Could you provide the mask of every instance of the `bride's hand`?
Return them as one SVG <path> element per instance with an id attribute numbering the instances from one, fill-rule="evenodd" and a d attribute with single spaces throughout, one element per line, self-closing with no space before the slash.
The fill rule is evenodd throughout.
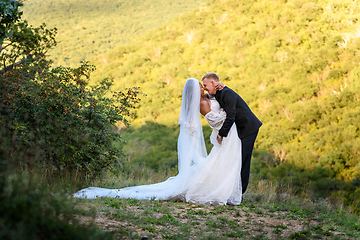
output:
<path id="1" fill-rule="evenodd" d="M 215 89 L 220 91 L 224 89 L 225 86 L 224 83 L 220 83 L 216 85 L 215 88 Z"/>

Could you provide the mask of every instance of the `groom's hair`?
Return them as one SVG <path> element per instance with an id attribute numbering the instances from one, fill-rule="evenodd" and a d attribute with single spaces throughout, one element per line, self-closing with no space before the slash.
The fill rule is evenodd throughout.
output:
<path id="1" fill-rule="evenodd" d="M 216 73 L 210 72 L 206 74 L 205 74 L 202 79 L 202 81 L 207 78 L 210 79 L 212 79 L 216 81 L 217 82 L 221 81 L 220 80 L 219 77 Z"/>

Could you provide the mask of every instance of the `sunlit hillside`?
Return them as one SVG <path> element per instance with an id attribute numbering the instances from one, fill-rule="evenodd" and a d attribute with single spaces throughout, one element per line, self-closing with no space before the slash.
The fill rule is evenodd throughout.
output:
<path id="1" fill-rule="evenodd" d="M 100 57 L 94 62 L 99 69 L 93 77 L 93 82 L 107 76 L 113 76 L 117 87 L 138 86 L 148 95 L 139 111 L 135 126 L 141 125 L 148 121 L 152 121 L 169 126 L 176 124 L 180 108 L 182 88 L 187 78 L 194 77 L 199 79 L 208 71 L 217 72 L 224 83 L 238 92 L 249 104 L 251 108 L 264 124 L 260 132 L 255 150 L 261 155 L 255 156 L 265 167 L 262 173 L 265 177 L 270 167 L 288 163 L 294 164 L 302 169 L 313 169 L 318 166 L 332 171 L 324 171 L 324 178 L 333 177 L 350 180 L 360 174 L 359 152 L 360 146 L 359 132 L 360 122 L 359 89 L 360 71 L 358 50 L 360 46 L 360 7 L 356 1 L 346 0 L 299 1 L 267 0 L 254 1 L 216 0 L 161 27 L 113 51 L 105 57 Z M 277 177 L 285 177 L 285 170 Z"/>
<path id="2" fill-rule="evenodd" d="M 49 28 L 57 27 L 58 31 L 57 39 L 59 43 L 57 47 L 49 53 L 57 65 L 74 66 L 78 65 L 81 60 L 86 60 L 105 53 L 116 47 L 120 44 L 130 41 L 134 37 L 142 34 L 151 29 L 155 29 L 166 22 L 183 13 L 199 7 L 203 3 L 207 2 L 207 0 L 131 0 L 127 1 L 121 0 L 50 0 L 26 0 L 23 8 L 24 16 L 32 25 L 37 26 L 45 22 Z"/>
<path id="3" fill-rule="evenodd" d="M 356 0 L 173 0 L 1 0 L 0 5 L 0 203 L 0 240 L 67 239 L 291 239 L 360 239 L 360 105 L 360 6 Z M 180 188 L 168 198 L 160 191 L 179 173 L 177 145 L 180 128 L 177 123 L 182 99 L 182 88 L 189 77 L 200 79 L 208 71 L 218 72 L 222 82 L 240 94 L 263 123 L 252 156 L 249 186 L 239 205 L 233 205 L 233 194 L 224 206 L 213 193 L 203 205 L 190 196 L 187 188 Z M 190 176 L 208 169 L 206 163 L 196 166 L 189 176 L 196 186 L 212 186 L 213 179 L 204 183 Z M 212 149 L 209 125 L 202 116 L 204 141 L 208 152 Z M 55 31 L 39 24 L 44 22 L 59 29 L 58 44 L 47 57 L 48 50 L 55 45 Z M 138 194 L 122 195 L 122 189 L 140 185 Z M 107 191 L 112 192 L 105 197 L 84 195 L 89 188 L 104 196 Z M 219 156 L 217 164 L 226 164 L 226 158 Z M 21 14 L 25 3 L 25 17 Z M 143 195 L 144 199 L 131 198 Z M 119 194 L 124 198 L 113 197 Z"/>

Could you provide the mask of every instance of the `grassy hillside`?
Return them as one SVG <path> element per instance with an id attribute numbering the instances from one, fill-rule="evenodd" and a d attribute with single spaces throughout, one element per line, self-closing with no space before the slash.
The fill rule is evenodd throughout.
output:
<path id="1" fill-rule="evenodd" d="M 268 0 L 252 1 L 216 0 L 191 13 L 186 14 L 167 24 L 114 50 L 110 54 L 95 61 L 99 71 L 93 77 L 93 81 L 112 75 L 118 88 L 126 86 L 139 86 L 148 95 L 138 113 L 138 118 L 135 125 L 143 125 L 150 120 L 169 127 L 176 123 L 180 108 L 182 88 L 187 78 L 194 77 L 199 79 L 208 71 L 217 72 L 224 83 L 238 92 L 249 104 L 251 108 L 264 124 L 260 132 L 256 146 L 256 157 L 261 165 L 260 174 L 264 177 L 269 174 L 269 168 L 283 166 L 283 171 L 275 176 L 279 178 L 286 178 L 289 164 L 298 168 L 311 170 L 318 166 L 322 169 L 317 177 L 350 180 L 360 175 L 359 151 L 360 147 L 359 131 L 360 121 L 359 93 L 360 87 L 359 25 L 360 7 L 356 2 L 349 0 L 296 1 Z M 139 143 L 135 138 L 133 148 L 146 142 L 148 147 L 142 156 L 146 158 L 149 150 L 160 146 L 152 146 L 146 139 Z M 176 151 L 176 146 L 171 145 L 171 150 Z M 165 149 L 170 146 L 161 146 Z"/>
<path id="2" fill-rule="evenodd" d="M 24 16 L 32 25 L 37 26 L 44 22 L 51 28 L 55 27 L 59 30 L 57 39 L 59 43 L 56 49 L 50 52 L 52 58 L 56 64 L 68 66 L 75 66 L 82 60 L 86 60 L 105 53 L 121 44 L 129 41 L 135 36 L 141 35 L 150 29 L 155 29 L 166 22 L 183 13 L 199 7 L 206 0 L 177 0 L 173 1 L 161 0 L 133 0 L 129 1 L 119 0 L 106 0 L 102 1 L 94 0 L 53 0 L 49 1 L 41 0 L 27 0 L 23 8 Z"/>
<path id="3" fill-rule="evenodd" d="M 165 171 L 176 172 L 176 141 L 178 133 L 177 120 L 180 109 L 182 88 L 187 78 L 194 77 L 199 79 L 208 71 L 217 72 L 225 84 L 235 90 L 248 102 L 250 107 L 263 123 L 256 145 L 252 165 L 252 176 L 279 181 L 292 187 L 294 192 L 322 196 L 333 194 L 334 199 L 343 198 L 345 203 L 360 212 L 360 185 L 359 138 L 360 120 L 360 108 L 358 104 L 360 92 L 359 40 L 360 34 L 360 8 L 356 2 L 349 0 L 296 1 L 292 0 L 255 1 L 215 0 L 194 10 L 176 17 L 171 21 L 134 38 L 129 42 L 113 49 L 104 55 L 99 55 L 91 62 L 99 68 L 92 77 L 93 84 L 105 77 L 113 77 L 116 88 L 139 86 L 147 95 L 138 112 L 132 128 L 125 131 L 122 135 L 128 142 L 125 146 L 120 146 L 129 156 L 123 165 L 141 164 L 161 172 Z M 211 130 L 203 118 L 205 139 L 209 136 Z M 66 37 L 82 32 L 74 27 Z M 70 11 L 71 14 L 82 16 L 81 20 L 86 19 L 85 15 Z M 83 10 L 85 5 L 74 9 Z M 91 25 L 90 21 L 82 23 Z M 87 16 L 92 15 L 89 9 Z M 94 2 L 91 6 L 99 6 Z"/>
<path id="4" fill-rule="evenodd" d="M 121 97 L 121 92 L 111 100 L 103 96 L 110 84 L 103 82 L 103 87 L 94 87 L 88 92 L 76 87 L 75 83 L 84 87 L 87 83 L 87 65 L 72 69 L 47 69 L 45 61 L 21 65 L 4 73 L 0 82 L 3 86 L 2 117 L 3 123 L 0 153 L 0 239 L 91 239 L 148 238 L 187 239 L 191 238 L 208 239 L 359 239 L 359 216 L 353 213 L 360 213 L 359 146 L 359 84 L 360 74 L 358 50 L 358 28 L 359 7 L 351 0 L 335 1 L 251 1 L 217 0 L 133 40 L 105 56 L 100 56 L 94 61 L 99 67 L 92 80 L 94 82 L 107 76 L 114 76 L 117 88 L 139 86 L 148 94 L 139 111 L 133 126 L 120 134 L 128 143 L 112 150 L 114 142 L 106 134 L 120 138 L 107 123 L 116 121 L 131 105 Z M 179 131 L 177 123 L 183 85 L 187 77 L 200 77 L 209 70 L 218 72 L 225 84 L 238 91 L 264 123 L 254 152 L 250 185 L 240 206 L 203 206 L 174 201 L 137 201 L 133 199 L 72 199 L 72 193 L 88 186 L 116 188 L 160 182 L 176 174 L 176 141 Z M 114 159 L 112 171 L 95 171 L 102 176 L 98 178 L 68 170 L 89 158 L 103 162 L 102 153 L 110 154 L 123 148 L 128 154 L 127 159 Z M 205 140 L 209 138 L 210 130 L 203 119 Z M 120 109 L 112 108 L 114 99 L 119 99 Z M 64 165 L 54 164 L 56 158 L 63 161 Z M 15 41 L 24 42 L 22 36 Z M 24 34 L 33 30 L 25 28 Z"/>

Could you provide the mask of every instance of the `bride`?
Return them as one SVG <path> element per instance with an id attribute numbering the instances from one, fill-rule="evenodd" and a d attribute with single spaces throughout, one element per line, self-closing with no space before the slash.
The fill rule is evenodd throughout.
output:
<path id="1" fill-rule="evenodd" d="M 202 85 L 197 79 L 191 78 L 184 84 L 181 109 L 179 118 L 180 132 L 178 139 L 178 175 L 171 177 L 165 181 L 160 183 L 123 188 L 124 189 L 110 189 L 91 187 L 81 190 L 74 194 L 74 197 L 92 199 L 98 197 L 130 198 L 137 199 L 171 200 L 178 199 L 188 202 L 200 204 L 217 204 L 222 205 L 226 204 L 237 205 L 241 203 L 242 195 L 241 179 L 240 175 L 241 169 L 241 141 L 238 137 L 235 124 L 234 123 L 228 135 L 223 141 L 221 145 L 216 141 L 217 134 L 223 123 L 227 115 L 215 99 L 209 99 L 205 97 Z M 210 139 L 213 146 L 209 155 L 207 155 L 203 135 L 199 111 L 203 114 L 210 125 L 213 129 Z"/>

